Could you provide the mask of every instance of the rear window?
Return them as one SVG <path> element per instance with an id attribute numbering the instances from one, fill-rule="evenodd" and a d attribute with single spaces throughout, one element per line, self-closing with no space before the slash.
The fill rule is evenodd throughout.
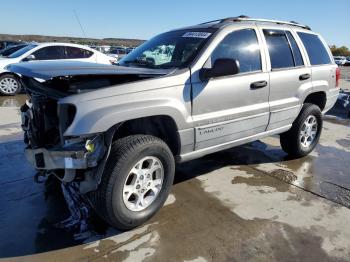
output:
<path id="1" fill-rule="evenodd" d="M 288 40 L 284 31 L 280 30 L 264 30 L 263 29 L 266 40 L 268 47 L 269 55 L 270 53 L 271 65 L 272 69 L 280 69 L 285 68 L 294 67 L 294 61 L 292 51 L 289 44 Z"/>
<path id="2" fill-rule="evenodd" d="M 304 45 L 308 54 L 310 61 L 311 65 L 316 65 L 329 64 L 331 63 L 331 59 L 328 53 L 326 48 L 320 38 L 316 35 L 307 33 L 299 32 L 298 34 Z"/>

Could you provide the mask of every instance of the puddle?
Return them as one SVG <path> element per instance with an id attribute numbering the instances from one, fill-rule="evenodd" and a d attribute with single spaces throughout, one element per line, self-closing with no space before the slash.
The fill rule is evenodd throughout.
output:
<path id="1" fill-rule="evenodd" d="M 294 173 L 287 170 L 281 169 L 276 169 L 276 170 L 271 171 L 269 175 L 284 182 L 288 183 L 292 183 L 297 180 L 297 176 Z"/>

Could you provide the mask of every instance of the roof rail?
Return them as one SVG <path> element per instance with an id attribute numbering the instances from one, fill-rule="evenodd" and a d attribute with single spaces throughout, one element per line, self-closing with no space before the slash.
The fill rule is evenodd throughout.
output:
<path id="1" fill-rule="evenodd" d="M 205 24 L 215 23 L 234 22 L 246 21 L 257 22 L 264 22 L 278 24 L 282 24 L 295 26 L 303 28 L 308 30 L 312 30 L 311 29 L 310 27 L 306 25 L 300 24 L 294 21 L 289 22 L 276 20 L 262 19 L 255 18 L 251 18 L 247 16 L 243 15 L 236 17 L 232 17 L 221 19 L 211 21 L 203 23 L 200 25 Z"/>

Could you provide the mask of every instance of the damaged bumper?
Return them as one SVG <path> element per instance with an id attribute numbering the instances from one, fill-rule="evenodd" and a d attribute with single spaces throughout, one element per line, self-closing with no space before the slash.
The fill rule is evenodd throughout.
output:
<path id="1" fill-rule="evenodd" d="M 103 136 L 97 136 L 92 140 L 88 140 L 87 139 L 88 143 L 82 143 L 76 144 L 72 147 L 54 148 L 51 149 L 41 148 L 32 149 L 28 148 L 25 151 L 25 155 L 27 159 L 36 169 L 41 170 L 68 169 L 85 169 L 95 167 L 98 165 L 98 161 L 102 158 L 106 150 L 106 148 L 103 142 Z"/>
<path id="2" fill-rule="evenodd" d="M 37 149 L 25 149 L 25 155 L 28 161 L 37 169 L 45 170 L 60 169 L 85 169 L 89 167 L 93 167 L 96 166 L 96 163 L 89 163 L 88 157 L 86 155 L 84 151 L 56 151 L 48 150 L 44 148 Z"/>

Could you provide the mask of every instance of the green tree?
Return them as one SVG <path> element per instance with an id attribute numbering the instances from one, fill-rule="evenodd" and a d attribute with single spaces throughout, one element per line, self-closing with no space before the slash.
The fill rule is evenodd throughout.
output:
<path id="1" fill-rule="evenodd" d="M 334 57 L 335 56 L 350 56 L 350 50 L 345 46 L 338 47 L 334 45 L 330 46 L 331 51 Z"/>

